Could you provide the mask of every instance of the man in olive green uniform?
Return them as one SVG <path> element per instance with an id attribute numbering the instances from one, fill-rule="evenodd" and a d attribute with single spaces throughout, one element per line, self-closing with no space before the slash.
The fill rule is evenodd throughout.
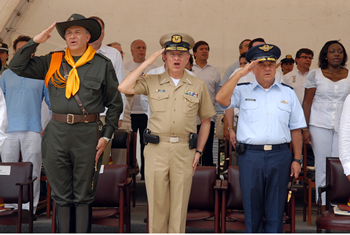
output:
<path id="1" fill-rule="evenodd" d="M 148 96 L 151 113 L 148 126 L 152 134 L 159 136 L 159 143 L 148 143 L 145 148 L 145 178 L 149 209 L 149 233 L 185 233 L 186 216 L 192 181 L 192 175 L 195 170 L 209 134 L 210 124 L 210 119 L 215 113 L 205 82 L 188 74 L 184 69 L 189 59 L 189 51 L 194 43 L 193 38 L 185 34 L 170 33 L 165 35 L 159 40 L 163 49 L 155 53 L 126 77 L 119 87 L 120 91 L 126 94 L 142 94 Z M 168 69 L 164 73 L 157 75 L 150 75 L 137 79 L 146 67 L 152 64 L 161 53 Z M 189 149 L 189 139 L 190 133 L 196 133 L 196 122 L 197 114 L 201 120 L 202 127 L 198 137 L 197 148 Z"/>
<path id="2" fill-rule="evenodd" d="M 58 228 L 58 232 L 89 232 L 91 227 L 91 209 L 90 204 L 93 202 L 100 165 L 99 159 L 114 131 L 118 126 L 118 120 L 123 108 L 121 96 L 117 89 L 118 83 L 113 66 L 109 59 L 99 54 L 88 44 L 99 38 L 101 31 L 100 23 L 93 19 L 86 19 L 83 15 L 74 14 L 65 22 L 55 23 L 36 36 L 16 53 L 10 64 L 11 70 L 20 76 L 28 77 L 36 79 L 44 79 L 48 87 L 51 104 L 52 118 L 45 130 L 42 142 L 42 154 L 45 171 L 52 189 L 52 198 L 56 201 Z M 46 42 L 55 26 L 62 38 L 66 39 L 67 47 L 66 52 L 56 52 L 44 56 L 31 58 L 31 55 L 39 44 Z M 104 111 L 106 105 L 108 109 L 106 116 L 106 124 L 103 129 L 98 114 Z"/>

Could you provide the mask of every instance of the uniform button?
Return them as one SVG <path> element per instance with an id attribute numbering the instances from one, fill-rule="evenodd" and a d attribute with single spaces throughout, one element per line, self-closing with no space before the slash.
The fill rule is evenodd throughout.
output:
<path id="1" fill-rule="evenodd" d="M 270 137 L 270 135 L 267 136 Z"/>
<path id="2" fill-rule="evenodd" d="M 267 124 L 270 125 L 270 123 Z"/>
<path id="3" fill-rule="evenodd" d="M 266 103 L 269 104 L 269 102 Z"/>
<path id="4" fill-rule="evenodd" d="M 176 111 L 176 109 L 173 110 Z"/>
<path id="5" fill-rule="evenodd" d="M 175 121 L 172 122 L 175 123 Z"/>
<path id="6" fill-rule="evenodd" d="M 171 159 L 170 164 L 173 164 L 175 162 L 172 160 Z"/>
<path id="7" fill-rule="evenodd" d="M 266 114 L 271 114 L 269 112 Z"/>
<path id="8" fill-rule="evenodd" d="M 176 98 L 173 99 L 176 100 Z"/>

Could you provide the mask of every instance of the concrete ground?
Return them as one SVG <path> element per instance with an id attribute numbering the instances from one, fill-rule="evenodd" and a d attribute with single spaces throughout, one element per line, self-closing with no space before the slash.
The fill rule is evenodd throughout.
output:
<path id="1" fill-rule="evenodd" d="M 136 207 L 131 207 L 131 221 L 132 233 L 146 233 L 146 224 L 143 222 L 146 217 L 147 204 L 146 199 L 146 193 L 144 181 L 141 181 L 138 177 L 137 182 L 137 194 Z M 302 213 L 303 215 L 302 206 L 302 185 L 297 185 L 298 192 L 296 194 L 296 233 L 316 233 L 316 228 L 315 224 L 317 209 L 316 205 L 312 207 L 312 225 L 308 227 L 307 222 L 302 222 Z M 51 225 L 51 219 L 46 219 L 46 213 L 40 215 L 34 223 L 34 233 L 50 233 Z M 93 225 L 92 230 L 93 233 L 118 233 L 118 227 L 109 227 L 105 226 Z M 187 227 L 186 232 L 191 233 L 213 233 L 214 231 L 210 229 L 201 229 Z M 15 226 L 4 226 L 0 225 L 0 233 L 13 233 L 17 230 Z M 28 225 L 22 225 L 22 232 L 28 232 Z M 236 231 L 230 230 L 229 232 L 241 233 L 245 231 Z"/>

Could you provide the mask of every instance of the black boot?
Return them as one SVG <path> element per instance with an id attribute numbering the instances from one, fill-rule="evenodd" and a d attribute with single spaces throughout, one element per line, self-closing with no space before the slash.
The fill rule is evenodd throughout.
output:
<path id="1" fill-rule="evenodd" d="M 57 232 L 60 233 L 70 233 L 75 232 L 75 223 L 71 222 L 75 219 L 74 209 L 76 208 L 65 206 L 64 207 L 56 205 L 56 212 Z"/>
<path id="2" fill-rule="evenodd" d="M 79 233 L 90 233 L 91 231 L 91 225 L 92 211 L 92 207 L 89 205 L 78 205 L 80 206 L 76 206 L 75 211 L 76 209 L 76 232 Z"/>

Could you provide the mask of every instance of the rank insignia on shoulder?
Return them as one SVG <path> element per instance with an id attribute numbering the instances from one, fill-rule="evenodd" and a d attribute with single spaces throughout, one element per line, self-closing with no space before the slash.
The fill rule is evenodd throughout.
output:
<path id="1" fill-rule="evenodd" d="M 195 97 L 198 97 L 198 93 L 196 93 L 193 91 L 189 91 L 185 90 L 185 94 L 188 95 Z"/>
<path id="2" fill-rule="evenodd" d="M 289 103 L 284 100 L 282 100 L 281 103 L 287 104 Z"/>
<path id="3" fill-rule="evenodd" d="M 156 89 L 155 92 L 158 93 L 165 93 L 165 90 L 161 89 Z"/>

